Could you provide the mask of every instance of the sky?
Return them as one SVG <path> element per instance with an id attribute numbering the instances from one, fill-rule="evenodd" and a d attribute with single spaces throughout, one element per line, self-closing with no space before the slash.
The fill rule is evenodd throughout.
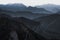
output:
<path id="1" fill-rule="evenodd" d="M 10 4 L 17 3 L 21 3 L 27 6 L 33 6 L 38 5 L 49 4 L 55 4 L 60 5 L 60 0 L 0 0 L 0 4 Z"/>

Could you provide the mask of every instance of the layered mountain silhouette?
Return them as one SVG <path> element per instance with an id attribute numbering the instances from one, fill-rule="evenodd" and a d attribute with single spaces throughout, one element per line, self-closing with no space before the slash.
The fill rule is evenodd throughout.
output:
<path id="1" fill-rule="evenodd" d="M 20 4 L 17 3 L 13 4 L 8 4 L 6 5 L 0 4 L 0 8 L 5 9 L 3 10 L 8 10 L 16 12 L 17 11 L 30 11 L 34 13 L 46 14 L 50 14 L 55 13 L 60 10 L 60 5 L 50 4 L 38 5 L 34 7 L 30 6 L 28 7 L 23 4 Z"/>
<path id="2" fill-rule="evenodd" d="M 53 13 L 43 8 L 39 8 L 30 6 L 28 7 L 23 4 L 20 4 L 16 3 L 14 4 L 10 4 L 4 5 L 0 5 L 0 8 L 5 10 L 14 11 L 12 12 L 21 11 L 29 11 L 35 13 L 44 14 L 48 14 Z"/>
<path id="3" fill-rule="evenodd" d="M 49 15 L 50 14 L 44 14 L 34 13 L 30 11 L 17 11 L 15 12 L 11 10 L 12 11 L 8 10 L 5 10 L 1 8 L 0 9 L 0 13 L 3 14 L 7 14 L 12 16 L 13 17 L 25 17 L 29 19 L 34 19 L 38 17 Z M 31 8 L 31 10 L 32 10 L 32 9 Z"/>
<path id="4" fill-rule="evenodd" d="M 39 8 L 43 8 L 54 13 L 55 13 L 60 10 L 60 5 L 50 4 L 46 4 L 42 5 L 38 5 L 35 7 Z"/>
<path id="5" fill-rule="evenodd" d="M 51 12 L 43 8 L 31 7 L 30 5 L 28 8 L 28 11 L 30 11 L 34 13 L 45 14 L 50 14 Z"/>
<path id="6" fill-rule="evenodd" d="M 59 8 L 60 8 L 60 6 L 57 5 L 54 6 L 54 5 L 51 5 L 50 6 L 48 5 L 48 7 L 44 5 L 45 7 L 42 6 L 40 7 L 40 6 L 37 6 L 37 7 L 32 7 L 32 6 L 27 7 L 25 5 L 22 4 L 7 4 L 7 5 L 0 5 L 0 13 L 1 15 L 0 15 L 0 22 L 1 24 L 0 24 L 0 28 L 3 28 L 0 30 L 1 32 L 0 32 L 2 34 L 0 37 L 2 36 L 3 39 L 3 36 L 2 35 L 5 33 L 6 35 L 4 37 L 6 36 L 8 38 L 6 35 L 7 35 L 7 33 L 5 33 L 5 32 L 8 32 L 9 31 L 10 32 L 11 29 L 13 29 L 14 30 L 15 27 L 19 36 L 18 37 L 20 37 L 19 39 L 22 39 L 25 38 L 26 35 L 26 32 L 28 32 L 28 36 L 30 36 L 30 38 L 27 38 L 27 40 L 31 39 L 30 40 L 52 40 L 55 39 L 56 40 L 56 39 L 60 39 L 60 9 Z M 23 34 L 20 34 L 20 32 Z M 6 31 L 4 32 L 4 30 Z M 48 8 L 50 8 L 48 9 Z M 50 10 L 50 9 L 52 9 Z M 56 11 L 54 12 L 54 11 Z M 6 15 L 6 14 L 8 14 Z M 12 26 L 10 27 L 10 26 Z M 7 30 L 9 30 L 7 31 Z M 2 33 L 4 33 L 2 34 Z M 53 6 L 53 7 L 52 6 Z M 52 11 L 53 11 L 53 12 Z M 5 28 L 6 27 L 6 28 Z M 2 31 L 3 31 L 3 32 Z M 22 37 L 22 38 L 21 38 Z"/>
<path id="7" fill-rule="evenodd" d="M 5 5 L 0 5 L 0 9 L 1 8 L 5 10 L 9 10 L 14 12 L 20 10 L 21 11 L 25 9 L 26 7 L 26 6 L 22 4 L 18 4 L 17 3 L 13 4 L 9 4 Z"/>

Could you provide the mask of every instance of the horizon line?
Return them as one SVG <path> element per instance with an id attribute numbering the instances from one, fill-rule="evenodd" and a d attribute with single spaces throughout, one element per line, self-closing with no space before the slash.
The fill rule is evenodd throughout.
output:
<path id="1" fill-rule="evenodd" d="M 32 6 L 32 7 L 36 6 L 47 5 L 60 5 L 60 4 L 55 4 L 49 3 L 45 4 L 35 5 L 34 6 L 30 5 L 26 5 L 22 3 L 7 3 L 5 4 L 1 3 L 0 5 L 8 5 L 12 4 L 10 5 L 15 4 L 21 4 L 27 6 L 27 7 Z"/>

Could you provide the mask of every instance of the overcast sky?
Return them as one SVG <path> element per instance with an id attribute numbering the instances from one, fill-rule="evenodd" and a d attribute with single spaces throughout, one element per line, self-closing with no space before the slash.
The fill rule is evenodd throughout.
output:
<path id="1" fill-rule="evenodd" d="M 45 4 L 55 4 L 60 5 L 60 0 L 0 0 L 0 4 L 6 4 L 10 3 L 8 4 L 13 3 L 22 3 L 26 5 L 27 6 L 32 6 Z"/>

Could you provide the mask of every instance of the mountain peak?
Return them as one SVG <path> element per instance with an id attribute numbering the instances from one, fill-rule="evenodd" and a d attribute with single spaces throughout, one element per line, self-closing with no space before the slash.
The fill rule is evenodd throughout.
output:
<path id="1" fill-rule="evenodd" d="M 24 4 L 15 3 L 13 4 L 7 4 L 7 6 L 15 6 L 26 7 Z"/>

